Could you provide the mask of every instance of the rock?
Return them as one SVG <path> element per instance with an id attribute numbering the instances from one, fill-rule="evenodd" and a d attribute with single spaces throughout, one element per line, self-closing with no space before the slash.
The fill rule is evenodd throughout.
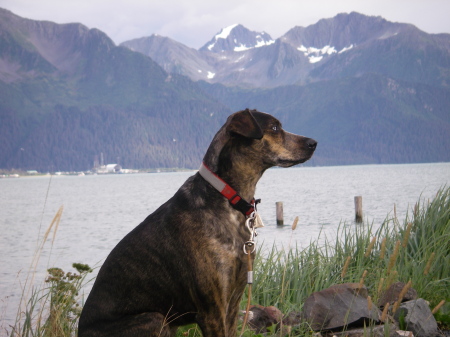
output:
<path id="1" fill-rule="evenodd" d="M 250 328 L 258 333 L 262 333 L 267 332 L 267 328 L 271 327 L 271 326 L 280 322 L 282 318 L 282 314 L 280 310 L 273 306 L 266 307 L 258 306 L 253 306 L 250 308 L 249 319 L 248 324 Z"/>
<path id="2" fill-rule="evenodd" d="M 300 325 L 301 321 L 301 313 L 299 312 L 293 311 L 283 317 L 282 321 L 283 325 L 294 326 Z"/>
<path id="3" fill-rule="evenodd" d="M 394 319 L 398 321 L 401 328 L 404 322 L 407 331 L 412 331 L 415 337 L 434 337 L 439 335 L 437 323 L 427 303 L 424 299 L 419 298 L 419 299 L 402 303 L 394 315 Z"/>
<path id="4" fill-rule="evenodd" d="M 384 307 L 387 303 L 392 304 L 397 301 L 400 293 L 406 284 L 402 282 L 397 282 L 393 284 L 387 289 L 387 290 L 383 292 L 379 299 L 377 303 L 378 307 Z M 404 296 L 402 302 L 404 302 L 417 299 L 417 291 L 410 287 Z"/>
<path id="5" fill-rule="evenodd" d="M 360 327 L 379 322 L 380 311 L 374 304 L 369 312 L 367 296 L 368 294 L 366 287 L 360 288 L 358 283 L 347 283 L 333 286 L 321 291 L 313 293 L 305 302 L 302 313 L 302 319 L 308 322 L 313 330 L 317 331 L 322 330 L 327 330 L 351 327 Z"/>
<path id="6" fill-rule="evenodd" d="M 265 307 L 264 309 L 269 316 L 277 323 L 281 321 L 283 317 L 283 315 L 281 311 L 277 308 L 274 306 L 267 306 L 269 307 Z"/>
<path id="7" fill-rule="evenodd" d="M 373 337 L 398 337 L 402 336 L 398 332 L 398 328 L 395 324 L 391 324 L 388 326 L 382 325 L 378 325 L 370 327 L 354 329 L 347 330 L 342 332 L 334 332 L 328 333 L 323 337 L 364 337 L 368 336 Z"/>
<path id="8" fill-rule="evenodd" d="M 301 314 L 302 313 L 293 311 L 284 316 L 277 326 L 277 330 L 280 336 L 283 336 L 290 335 L 292 330 L 292 327 L 297 326 L 301 324 Z M 319 333 L 314 336 L 316 337 L 320 337 Z"/>

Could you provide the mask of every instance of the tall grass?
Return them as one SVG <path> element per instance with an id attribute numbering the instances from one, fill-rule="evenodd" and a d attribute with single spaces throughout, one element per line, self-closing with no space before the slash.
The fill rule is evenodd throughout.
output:
<path id="1" fill-rule="evenodd" d="M 394 216 L 388 216 L 379 228 L 375 230 L 373 224 L 340 224 L 335 236 L 314 240 L 304 250 L 296 246 L 283 250 L 273 247 L 267 251 L 258 250 L 254 266 L 254 277 L 252 303 L 267 306 L 276 306 L 283 312 L 300 311 L 306 298 L 314 292 L 322 290 L 334 284 L 351 282 L 363 284 L 367 287 L 373 303 L 377 303 L 383 290 L 396 281 L 401 281 L 417 290 L 419 296 L 429 301 L 432 307 L 440 308 L 445 317 L 449 318 L 450 286 L 450 216 L 450 188 L 442 188 L 431 201 L 421 199 L 407 215 L 403 223 L 399 223 L 394 211 Z M 76 294 L 82 287 L 88 269 L 79 271 L 79 278 L 68 280 L 68 275 L 58 269 L 50 270 L 49 282 L 50 286 L 42 290 L 34 290 L 28 300 L 27 309 L 9 336 L 72 336 L 76 335 L 77 313 L 80 309 L 77 305 Z M 196 325 L 179 328 L 177 336 L 200 337 L 201 333 Z M 292 337 L 308 336 L 312 334 L 306 323 L 288 333 Z M 259 335 L 247 330 L 243 336 L 250 337 Z M 244 309 L 247 299 L 245 293 L 240 307 Z M 274 331 L 266 336 L 278 336 Z"/>
<path id="2" fill-rule="evenodd" d="M 325 237 L 321 245 L 318 240 L 314 241 L 305 249 L 294 248 L 287 250 L 279 250 L 275 246 L 267 253 L 259 251 L 254 266 L 255 273 L 252 303 L 266 306 L 275 305 L 283 312 L 300 311 L 305 300 L 313 292 L 322 290 L 334 284 L 347 282 L 362 283 L 367 287 L 373 303 L 377 302 L 382 292 L 394 282 L 401 281 L 408 284 L 418 292 L 419 297 L 426 299 L 433 308 L 444 300 L 447 307 L 450 299 L 450 188 L 441 188 L 432 201 L 420 200 L 407 215 L 405 220 L 401 225 L 396 217 L 387 217 L 380 227 L 374 231 L 373 225 L 341 224 L 334 238 Z M 304 336 L 306 331 L 302 331 L 298 336 Z"/>

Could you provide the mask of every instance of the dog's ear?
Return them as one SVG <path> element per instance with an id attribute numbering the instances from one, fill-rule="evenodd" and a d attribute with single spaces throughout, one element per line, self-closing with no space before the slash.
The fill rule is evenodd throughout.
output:
<path id="1" fill-rule="evenodd" d="M 227 122 L 227 132 L 238 134 L 247 138 L 256 139 L 260 139 L 264 136 L 261 128 L 257 122 L 249 109 L 245 109 L 247 110 L 240 111 L 230 116 Z"/>
<path id="2" fill-rule="evenodd" d="M 247 138 L 256 139 L 260 139 L 264 136 L 262 130 L 249 109 L 240 111 L 233 114 L 228 117 L 227 121 L 217 133 L 213 139 L 204 157 L 203 161 L 213 172 L 217 172 L 219 155 L 225 145 L 230 139 L 233 134 L 237 134 Z"/>

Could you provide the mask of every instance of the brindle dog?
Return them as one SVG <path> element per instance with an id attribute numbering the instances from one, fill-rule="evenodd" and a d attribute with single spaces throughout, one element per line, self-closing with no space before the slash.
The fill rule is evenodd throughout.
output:
<path id="1" fill-rule="evenodd" d="M 204 337 L 235 337 L 237 328 L 239 304 L 247 282 L 247 257 L 243 250 L 244 243 L 249 239 L 249 232 L 245 225 L 246 216 L 238 210 L 201 175 L 197 173 L 186 181 L 176 194 L 121 240 L 109 255 L 101 268 L 81 314 L 78 333 L 79 337 L 94 336 L 155 336 L 174 336 L 179 326 L 197 322 Z M 215 136 L 204 157 L 204 165 L 236 190 L 243 199 L 250 201 L 254 196 L 256 184 L 265 170 L 273 166 L 289 167 L 306 161 L 312 156 L 317 144 L 315 140 L 286 132 L 282 129 L 280 121 L 268 114 L 248 109 L 232 114 Z"/>

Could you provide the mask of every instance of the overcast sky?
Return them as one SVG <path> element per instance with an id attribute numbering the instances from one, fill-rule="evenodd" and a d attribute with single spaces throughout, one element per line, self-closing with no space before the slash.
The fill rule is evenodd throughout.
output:
<path id="1" fill-rule="evenodd" d="M 269 33 L 274 39 L 279 37 L 295 26 L 308 26 L 323 18 L 330 18 L 339 13 L 347 13 L 354 11 L 367 15 L 380 16 L 392 22 L 411 23 L 427 33 L 450 33 L 450 0 L 220 0 L 49 0 L 0 0 L 0 7 L 8 9 L 20 16 L 36 20 L 46 20 L 60 23 L 79 22 L 91 28 L 97 28 L 103 31 L 117 43 L 136 38 L 157 34 L 169 37 L 190 47 L 199 48 L 206 43 L 223 28 L 236 23 L 240 23 L 250 30 Z"/>

